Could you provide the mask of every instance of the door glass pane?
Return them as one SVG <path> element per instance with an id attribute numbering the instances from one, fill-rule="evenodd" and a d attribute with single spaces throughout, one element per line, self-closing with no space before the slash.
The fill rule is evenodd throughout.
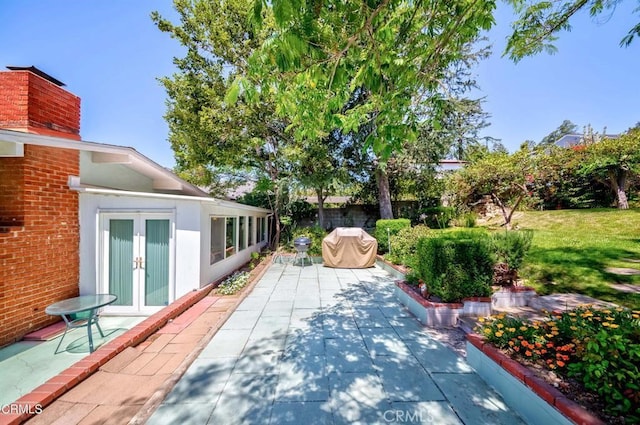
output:
<path id="1" fill-rule="evenodd" d="M 225 251 L 226 253 L 225 257 L 228 257 L 236 253 L 236 243 L 237 221 L 235 217 L 226 217 L 226 247 Z"/>
<path id="2" fill-rule="evenodd" d="M 144 266 L 145 268 L 145 306 L 163 306 L 168 305 L 169 291 L 169 256 L 170 222 L 168 219 L 158 220 L 153 220 L 147 219 L 146 224 L 145 251 L 146 259 Z"/>
<path id="3" fill-rule="evenodd" d="M 254 217 L 249 215 L 248 220 L 248 245 L 251 246 L 254 244 Z"/>
<path id="4" fill-rule="evenodd" d="M 133 230 L 134 224 L 133 220 L 128 220 L 112 219 L 109 223 L 109 293 L 115 294 L 119 298 L 112 305 L 133 306 Z"/>

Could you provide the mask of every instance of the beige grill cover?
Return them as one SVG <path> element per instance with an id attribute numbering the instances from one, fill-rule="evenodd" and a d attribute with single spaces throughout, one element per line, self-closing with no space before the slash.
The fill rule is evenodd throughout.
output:
<path id="1" fill-rule="evenodd" d="M 375 263 L 377 251 L 377 240 L 362 229 L 353 227 L 355 228 L 337 228 L 324 238 L 322 244 L 322 253 L 324 265 L 328 267 L 341 268 L 365 268 L 372 267 Z"/>

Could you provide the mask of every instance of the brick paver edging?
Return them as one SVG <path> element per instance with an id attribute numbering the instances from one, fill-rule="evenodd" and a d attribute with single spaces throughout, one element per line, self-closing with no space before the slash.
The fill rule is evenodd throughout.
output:
<path id="1" fill-rule="evenodd" d="M 471 333 L 467 335 L 467 339 L 470 343 L 500 366 L 506 371 L 529 388 L 550 405 L 553 406 L 574 423 L 584 425 L 604 425 L 604 422 L 575 402 L 567 398 L 564 394 L 541 378 L 537 376 L 528 368 L 507 356 L 495 347 L 487 342 L 480 334 Z"/>
<path id="2" fill-rule="evenodd" d="M 182 362 L 172 374 L 164 383 L 147 401 L 140 409 L 136 415 L 129 421 L 129 425 L 140 425 L 146 423 L 148 420 L 168 394 L 182 377 L 189 367 L 208 344 L 220 328 L 229 318 L 233 313 L 241 302 L 251 293 L 253 289 L 268 269 L 272 261 L 272 254 L 262 260 L 261 264 L 263 267 L 259 270 L 255 269 L 251 271 L 251 282 L 240 291 L 236 300 L 226 311 L 219 321 L 211 328 L 194 349 Z"/>
<path id="3" fill-rule="evenodd" d="M 87 378 L 114 357 L 128 347 L 137 345 L 145 340 L 171 320 L 208 295 L 215 284 L 209 284 L 203 288 L 188 293 L 160 311 L 154 314 L 123 334 L 105 344 L 95 351 L 47 381 L 29 393 L 21 397 L 12 404 L 20 407 L 23 413 L 0 415 L 0 425 L 16 425 L 22 423 Z"/>

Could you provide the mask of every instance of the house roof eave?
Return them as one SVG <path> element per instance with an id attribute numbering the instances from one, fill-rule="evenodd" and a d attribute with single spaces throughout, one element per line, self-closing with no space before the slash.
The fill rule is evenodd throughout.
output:
<path id="1" fill-rule="evenodd" d="M 122 146 L 86 141 L 79 141 L 50 136 L 38 135 L 19 131 L 0 129 L 0 141 L 25 145 L 33 145 L 92 152 L 101 158 L 100 162 L 115 162 L 123 164 L 136 171 L 151 178 L 154 182 L 154 188 L 163 189 L 180 190 L 190 195 L 207 197 L 207 193 L 201 189 L 187 182 L 131 147 Z"/>

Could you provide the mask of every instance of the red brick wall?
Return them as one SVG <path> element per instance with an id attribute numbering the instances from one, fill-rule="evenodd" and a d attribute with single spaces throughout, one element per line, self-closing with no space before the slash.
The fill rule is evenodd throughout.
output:
<path id="1" fill-rule="evenodd" d="M 26 334 L 61 319 L 44 314 L 45 307 L 54 302 L 78 295 L 79 259 L 78 193 L 68 189 L 68 176 L 79 176 L 79 154 L 77 150 L 25 145 L 23 158 L 0 158 L 0 347 L 19 339 Z M 10 128 L 79 140 L 79 99 L 31 72 L 0 72 L 0 128 Z M 24 117 L 21 89 L 15 85 L 16 81 L 28 84 L 28 118 Z M 78 103 L 61 107 L 58 100 L 76 98 Z M 59 110 L 72 107 L 78 110 L 65 113 Z M 10 97 L 15 100 L 15 104 L 5 101 Z M 5 77 L 15 73 L 17 78 Z M 14 94 L 6 96 L 7 91 Z"/>
<path id="2" fill-rule="evenodd" d="M 0 226 L 22 226 L 24 222 L 24 158 L 0 158 Z"/>

